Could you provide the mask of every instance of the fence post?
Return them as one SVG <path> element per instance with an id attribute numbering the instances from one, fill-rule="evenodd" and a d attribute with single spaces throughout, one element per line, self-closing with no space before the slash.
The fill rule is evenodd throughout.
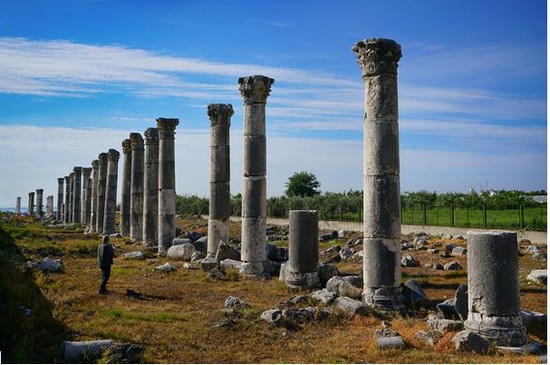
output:
<path id="1" fill-rule="evenodd" d="M 483 228 L 486 229 L 487 227 L 487 205 L 485 204 L 483 204 Z"/>

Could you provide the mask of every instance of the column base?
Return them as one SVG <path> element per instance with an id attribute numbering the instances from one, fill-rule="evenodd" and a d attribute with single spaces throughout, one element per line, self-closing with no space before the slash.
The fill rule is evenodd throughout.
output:
<path id="1" fill-rule="evenodd" d="M 254 261 L 252 262 L 242 262 L 241 269 L 240 267 L 240 272 L 246 275 L 259 275 L 263 273 L 264 271 L 263 262 L 259 261 Z"/>
<path id="2" fill-rule="evenodd" d="M 296 272 L 291 270 L 288 265 L 281 266 L 281 271 L 285 270 L 280 277 L 283 277 L 287 287 L 295 289 L 308 289 L 320 287 L 319 275 L 317 271 L 304 273 Z"/>
<path id="3" fill-rule="evenodd" d="M 464 323 L 465 330 L 466 329 L 476 333 L 487 340 L 494 343 L 499 346 L 521 346 L 526 344 L 528 340 L 525 327 L 520 316 L 499 317 L 493 316 L 485 316 L 479 313 L 470 313 L 468 318 Z"/>
<path id="4" fill-rule="evenodd" d="M 369 306 L 388 311 L 396 311 L 400 312 L 405 310 L 405 306 L 403 303 L 403 298 L 400 287 L 385 287 L 377 288 L 369 287 L 364 290 L 363 294 L 363 298 L 366 304 L 370 305 Z"/>

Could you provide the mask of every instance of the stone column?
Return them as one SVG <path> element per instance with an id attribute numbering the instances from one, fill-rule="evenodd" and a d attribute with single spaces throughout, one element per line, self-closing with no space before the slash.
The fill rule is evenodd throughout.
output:
<path id="1" fill-rule="evenodd" d="M 144 172 L 144 142 L 140 133 L 131 133 L 130 136 L 132 151 L 131 187 L 130 216 L 130 239 L 134 241 L 143 241 L 143 194 Z"/>
<path id="2" fill-rule="evenodd" d="M 122 236 L 128 237 L 130 233 L 130 201 L 131 179 L 132 157 L 131 142 L 129 138 L 122 141 L 122 151 L 124 155 L 122 173 L 122 182 L 120 210 L 120 232 Z"/>
<path id="3" fill-rule="evenodd" d="M 210 141 L 210 189 L 207 256 L 211 257 L 215 257 L 218 247 L 220 241 L 228 244 L 228 223 L 230 215 L 230 141 L 229 133 L 230 125 L 230 119 L 234 112 L 231 104 L 209 104 L 207 110 L 210 121 L 210 128 L 211 132 Z"/>
<path id="4" fill-rule="evenodd" d="M 63 220 L 63 204 L 64 184 L 64 178 L 59 178 L 57 179 L 58 183 L 57 204 L 57 214 L 56 218 L 59 222 Z"/>
<path id="5" fill-rule="evenodd" d="M 36 210 L 35 214 L 36 218 L 40 218 L 39 219 L 44 217 L 43 206 L 43 189 L 37 189 L 36 192 Z"/>
<path id="6" fill-rule="evenodd" d="M 89 225 L 90 215 L 90 205 L 89 186 L 89 182 L 92 170 L 91 168 L 82 168 L 82 188 L 81 211 L 81 223 L 87 227 Z"/>
<path id="7" fill-rule="evenodd" d="M 319 248 L 318 225 L 318 215 L 316 210 L 289 210 L 289 259 L 285 267 L 284 277 L 287 285 L 292 288 L 306 289 L 316 287 L 320 285 L 318 273 L 319 267 Z"/>
<path id="8" fill-rule="evenodd" d="M 46 197 L 46 216 L 47 218 L 51 218 L 54 217 L 54 211 L 53 206 L 54 206 L 53 202 L 54 198 L 53 195 L 50 195 Z"/>
<path id="9" fill-rule="evenodd" d="M 363 245 L 364 253 L 363 266 L 364 288 L 363 296 L 366 304 L 392 310 L 400 310 L 404 308 L 400 287 L 401 281 L 401 269 L 400 265 L 401 251 L 400 239 L 401 235 L 398 124 L 397 63 L 401 57 L 401 46 L 394 41 L 387 39 L 367 39 L 357 43 L 353 48 L 361 68 L 365 91 L 364 140 L 364 234 Z"/>
<path id="10" fill-rule="evenodd" d="M 103 234 L 111 234 L 116 232 L 115 224 L 116 212 L 116 197 L 117 191 L 118 169 L 118 161 L 121 153 L 114 149 L 108 149 L 108 162 L 106 184 L 106 189 L 104 213 Z"/>
<path id="11" fill-rule="evenodd" d="M 517 232 L 473 232 L 469 231 L 467 235 L 468 299 L 468 317 L 464 324 L 466 330 L 476 333 L 490 341 L 502 346 L 523 346 L 527 341 L 526 330 L 522 322 L 521 316 L 518 256 Z"/>
<path id="12" fill-rule="evenodd" d="M 33 216 L 34 214 L 34 197 L 35 193 L 33 192 L 29 192 L 28 197 L 28 204 L 27 215 L 29 216 Z"/>
<path id="13" fill-rule="evenodd" d="M 15 212 L 16 214 L 20 214 L 21 212 L 21 197 L 17 197 L 16 199 L 16 203 Z"/>
<path id="14" fill-rule="evenodd" d="M 239 78 L 239 90 L 244 99 L 243 124 L 244 143 L 243 170 L 242 227 L 241 260 L 241 271 L 246 274 L 255 275 L 263 273 L 263 261 L 267 260 L 266 253 L 266 154 L 265 115 L 266 101 L 271 89 L 274 80 L 265 76 L 252 76 Z"/>
<path id="15" fill-rule="evenodd" d="M 158 214 L 158 253 L 165 254 L 171 245 L 175 235 L 176 192 L 175 191 L 175 128 L 179 123 L 179 119 L 157 118 L 157 127 L 159 135 L 159 155 Z"/>
<path id="16" fill-rule="evenodd" d="M 144 132 L 145 140 L 145 150 L 144 154 L 145 162 L 143 211 L 143 240 L 146 245 L 155 247 L 158 243 L 158 191 L 159 147 L 159 137 L 157 128 L 149 128 Z"/>
<path id="17" fill-rule="evenodd" d="M 71 181 L 70 176 L 66 176 L 64 177 L 65 183 L 65 197 L 64 202 L 65 200 L 63 211 L 64 215 L 63 220 L 64 223 L 69 223 L 70 221 L 70 189 Z"/>
<path id="18" fill-rule="evenodd" d="M 73 221 L 76 223 L 81 223 L 81 209 L 82 201 L 81 197 L 82 189 L 82 167 L 74 167 L 73 172 L 74 170 L 74 179 L 73 202 Z"/>
<path id="19" fill-rule="evenodd" d="M 97 207 L 97 200 L 98 184 L 99 160 L 96 159 L 91 162 L 92 167 L 91 184 L 91 190 L 90 213 L 90 222 L 88 232 L 91 233 L 96 233 Z"/>
<path id="20" fill-rule="evenodd" d="M 71 172 L 69 175 L 70 184 L 69 189 L 69 221 L 70 223 L 74 223 L 74 213 L 73 209 L 74 205 L 74 191 L 75 181 L 74 172 Z"/>
<path id="21" fill-rule="evenodd" d="M 96 223 L 95 232 L 101 234 L 103 231 L 104 218 L 105 208 L 106 186 L 108 163 L 108 153 L 100 153 L 98 156 L 99 163 L 98 170 L 97 197 L 96 204 Z"/>

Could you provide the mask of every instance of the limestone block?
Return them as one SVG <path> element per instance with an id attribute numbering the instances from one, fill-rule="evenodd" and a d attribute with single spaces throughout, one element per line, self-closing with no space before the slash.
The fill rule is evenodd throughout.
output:
<path id="1" fill-rule="evenodd" d="M 265 217 L 267 204 L 266 197 L 266 176 L 246 176 L 243 178 L 242 213 L 242 218 L 250 218 Z"/>
<path id="2" fill-rule="evenodd" d="M 230 215 L 230 184 L 226 182 L 210 183 L 210 195 L 209 216 L 210 219 L 221 220 L 225 220 L 229 219 Z M 244 209 L 244 203 L 243 205 L 243 211 Z"/>
<path id="3" fill-rule="evenodd" d="M 401 232 L 400 217 L 400 184 L 398 175 L 376 176 L 364 175 L 364 238 L 379 238 L 379 237 L 400 239 Z"/>
<path id="4" fill-rule="evenodd" d="M 431 302 L 418 281 L 410 279 L 403 284 L 403 288 L 402 292 L 404 304 L 415 307 L 425 306 L 429 306 Z"/>
<path id="5" fill-rule="evenodd" d="M 394 122 L 380 121 L 370 121 L 364 124 L 364 175 L 399 175 L 399 168 L 400 170 L 399 159 L 398 130 L 398 124 Z"/>
<path id="6" fill-rule="evenodd" d="M 326 289 L 321 289 L 323 290 L 318 290 L 311 293 L 310 297 L 315 300 L 320 302 L 323 304 L 330 304 L 336 299 L 337 295 L 334 293 Z"/>
<path id="7" fill-rule="evenodd" d="M 210 183 L 228 183 L 230 180 L 230 146 L 211 146 L 210 161 Z"/>
<path id="8" fill-rule="evenodd" d="M 243 172 L 244 176 L 266 176 L 266 140 L 265 136 L 248 136 L 244 135 L 244 144 L 243 149 L 244 153 L 243 160 Z"/>
<path id="9" fill-rule="evenodd" d="M 210 146 L 230 146 L 230 130 L 228 125 L 220 124 L 211 125 L 210 130 Z"/>
<path id="10" fill-rule="evenodd" d="M 62 345 L 63 361 L 67 363 L 76 363 L 80 361 L 88 361 L 99 358 L 105 350 L 113 346 L 115 341 L 108 339 L 106 340 L 78 341 L 63 341 Z"/>
<path id="11" fill-rule="evenodd" d="M 454 345 L 456 350 L 462 351 L 473 352 L 479 354 L 484 354 L 488 352 L 490 348 L 490 343 L 479 335 L 467 330 L 465 330 L 458 333 L 453 337 L 452 341 Z"/>
<path id="12" fill-rule="evenodd" d="M 371 312 L 371 311 L 368 305 L 358 300 L 346 297 L 338 297 L 334 302 L 334 306 L 339 309 L 347 313 L 351 317 L 355 316 L 353 315 L 368 316 Z"/>
<path id="13" fill-rule="evenodd" d="M 535 269 L 530 272 L 527 276 L 527 280 L 534 282 L 534 283 L 546 285 L 547 283 L 547 269 L 538 269 L 540 270 Z"/>
<path id="14" fill-rule="evenodd" d="M 242 218 L 242 234 L 241 257 L 242 261 L 251 261 L 261 262 L 266 259 L 266 221 L 265 217 L 253 218 L 246 218 Z"/>
<path id="15" fill-rule="evenodd" d="M 335 276 L 328 280 L 326 286 L 326 290 L 330 291 L 338 296 L 343 296 L 355 299 L 361 299 L 362 295 L 362 289 L 356 287 L 349 282 L 338 276 Z"/>
<path id="16" fill-rule="evenodd" d="M 265 110 L 265 104 L 250 104 L 248 103 L 244 105 L 243 115 L 244 113 L 243 132 L 244 136 L 266 136 Z"/>
<path id="17" fill-rule="evenodd" d="M 193 255 L 196 251 L 195 246 L 190 243 L 185 243 L 183 244 L 173 245 L 168 249 L 167 254 L 168 257 L 178 260 L 191 261 Z"/>
<path id="18" fill-rule="evenodd" d="M 363 271 L 365 283 L 365 287 L 398 287 L 401 283 L 401 268 L 399 259 L 400 255 L 400 239 L 364 238 L 364 252 Z M 377 267 L 377 271 L 367 272 L 366 268 L 370 266 Z"/>

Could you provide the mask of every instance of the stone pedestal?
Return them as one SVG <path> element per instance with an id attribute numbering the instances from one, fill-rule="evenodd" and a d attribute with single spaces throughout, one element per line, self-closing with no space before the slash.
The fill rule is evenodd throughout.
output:
<path id="1" fill-rule="evenodd" d="M 90 220 L 91 198 L 90 193 L 91 195 L 91 184 L 90 179 L 92 171 L 92 168 L 82 168 L 82 186 L 83 184 L 82 192 L 81 215 L 81 220 L 83 225 L 89 228 Z"/>
<path id="2" fill-rule="evenodd" d="M 318 227 L 318 216 L 317 211 L 311 210 L 289 210 L 289 259 L 285 267 L 285 272 L 284 276 L 287 286 L 294 288 L 304 289 L 316 287 L 320 285 L 318 273 L 319 267 L 319 250 Z"/>
<path id="3" fill-rule="evenodd" d="M 58 183 L 57 204 L 57 213 L 56 218 L 59 222 L 63 220 L 63 206 L 64 198 L 63 200 L 64 190 L 64 178 L 59 178 L 57 179 Z"/>
<path id="4" fill-rule="evenodd" d="M 144 186 L 143 223 L 143 240 L 146 245 L 151 246 L 156 246 L 158 242 L 158 183 L 159 179 L 158 175 L 159 165 L 159 137 L 157 128 L 149 128 L 144 132 L 145 140 L 145 163 Z"/>
<path id="5" fill-rule="evenodd" d="M 176 196 L 175 187 L 175 141 L 174 136 L 176 127 L 179 123 L 179 119 L 157 118 L 157 127 L 159 135 L 159 187 L 158 197 L 159 201 L 158 210 L 158 253 L 165 254 L 171 245 L 175 235 L 175 221 L 176 205 L 175 200 Z"/>
<path id="6" fill-rule="evenodd" d="M 230 119 L 234 112 L 231 104 L 209 104 L 207 110 L 210 121 L 210 128 L 211 132 L 210 143 L 210 193 L 209 208 L 208 239 L 207 256 L 211 257 L 215 257 L 218 247 L 220 241 L 228 244 L 228 223 L 230 215 L 230 141 L 229 133 Z"/>
<path id="7" fill-rule="evenodd" d="M 132 157 L 131 142 L 129 138 L 122 141 L 122 149 L 124 157 L 123 161 L 122 176 L 121 202 L 120 205 L 120 232 L 122 236 L 128 237 L 130 233 L 130 211 L 131 189 L 131 175 Z"/>
<path id="8" fill-rule="evenodd" d="M 265 112 L 266 102 L 274 80 L 265 76 L 252 76 L 239 78 L 239 90 L 244 100 L 243 123 L 244 144 L 243 169 L 242 228 L 241 259 L 242 263 L 241 272 L 252 275 L 257 275 L 263 273 L 263 266 L 262 262 L 266 260 L 266 158 Z"/>
<path id="9" fill-rule="evenodd" d="M 400 197 L 398 123 L 397 63 L 401 57 L 401 46 L 394 41 L 387 39 L 367 39 L 357 43 L 353 48 L 362 71 L 365 89 L 364 142 L 364 255 L 363 263 L 364 283 L 364 299 L 367 304 L 389 310 L 400 310 L 404 308 L 400 287 L 401 281 L 401 269 L 400 265 L 401 251 L 400 239 L 401 235 L 400 208 Z"/>
<path id="10" fill-rule="evenodd" d="M 20 214 L 21 212 L 21 197 L 17 197 L 16 199 L 16 203 L 15 212 L 16 214 Z"/>
<path id="11" fill-rule="evenodd" d="M 70 176 L 66 176 L 64 177 L 65 183 L 65 197 L 64 201 L 65 201 L 63 210 L 64 214 L 63 220 L 65 224 L 70 222 L 70 187 L 71 181 Z"/>
<path id="12" fill-rule="evenodd" d="M 143 194 L 144 172 L 144 142 L 140 133 L 131 133 L 130 136 L 132 152 L 131 186 L 130 215 L 130 240 L 142 242 L 143 238 Z"/>
<path id="13" fill-rule="evenodd" d="M 468 318 L 464 323 L 465 329 L 478 334 L 488 340 L 502 346 L 523 346 L 527 341 L 526 331 L 520 315 L 520 297 L 517 236 L 516 232 L 492 232 L 467 232 L 468 249 L 467 253 L 468 275 Z"/>
<path id="14" fill-rule="evenodd" d="M 116 212 L 116 198 L 118 174 L 118 161 L 121 153 L 114 149 L 108 149 L 108 161 L 107 170 L 106 187 L 105 204 L 104 213 L 103 234 L 112 234 L 116 232 L 115 222 Z"/>
<path id="15" fill-rule="evenodd" d="M 35 217 L 40 219 L 44 217 L 43 204 L 43 189 L 37 189 L 36 192 L 36 206 Z"/>
<path id="16" fill-rule="evenodd" d="M 28 197 L 28 205 L 27 212 L 28 216 L 33 216 L 34 214 L 34 197 L 35 193 L 33 192 L 29 192 Z"/>
<path id="17" fill-rule="evenodd" d="M 96 220 L 95 233 L 102 233 L 105 216 L 105 210 L 106 188 L 108 164 L 108 153 L 100 153 L 98 156 L 98 181 L 97 188 L 96 211 Z"/>
<path id="18" fill-rule="evenodd" d="M 97 208 L 97 200 L 99 172 L 99 160 L 96 159 L 91 162 L 92 167 L 91 180 L 91 192 L 90 215 L 90 222 L 88 232 L 92 233 L 96 232 Z"/>
<path id="19" fill-rule="evenodd" d="M 74 173 L 74 185 L 72 205 L 73 217 L 73 222 L 77 223 L 81 223 L 81 211 L 82 199 L 81 201 L 82 185 L 81 181 L 82 179 L 82 167 L 74 167 L 73 171 Z"/>

